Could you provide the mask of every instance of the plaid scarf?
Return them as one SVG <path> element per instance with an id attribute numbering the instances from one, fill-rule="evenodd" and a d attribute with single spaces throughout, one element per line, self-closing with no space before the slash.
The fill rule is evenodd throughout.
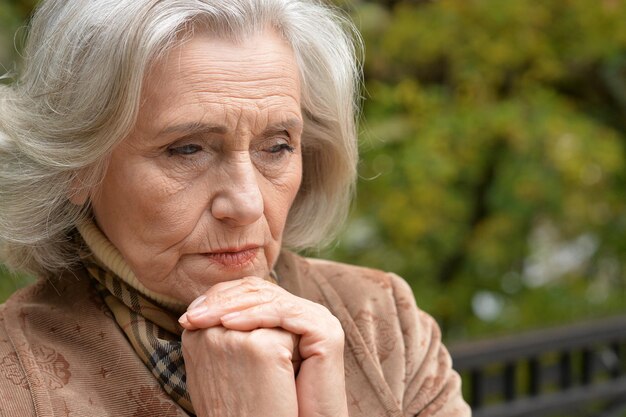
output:
<path id="1" fill-rule="evenodd" d="M 116 321 L 126 335 L 137 354 L 159 382 L 162 387 L 172 399 L 188 412 L 195 415 L 192 403 L 186 387 L 186 377 L 181 342 L 182 329 L 177 320 L 178 316 L 164 309 L 126 283 L 100 263 L 92 255 L 82 256 L 83 263 L 89 274 L 95 281 L 95 286 L 106 304 L 112 312 Z"/>

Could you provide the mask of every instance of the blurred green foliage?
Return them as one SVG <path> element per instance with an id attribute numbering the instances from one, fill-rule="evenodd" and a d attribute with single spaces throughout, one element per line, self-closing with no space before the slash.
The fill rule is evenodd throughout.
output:
<path id="1" fill-rule="evenodd" d="M 393 271 L 405 277 L 412 285 L 419 305 L 439 319 L 448 340 L 468 339 L 625 312 L 626 303 L 626 63 L 626 2 L 615 0 L 506 0 L 379 1 L 338 1 L 349 12 L 364 36 L 366 48 L 363 122 L 361 126 L 361 164 L 357 199 L 350 221 L 335 246 L 317 255 Z M 34 0 L 3 2 L 0 6 L 0 62 L 6 70 L 15 67 L 14 34 L 28 14 Z M 0 287 L 0 300 L 15 286 Z"/>
<path id="2" fill-rule="evenodd" d="M 605 0 L 504 1 L 500 0 L 442 0 L 434 2 L 352 2 L 347 6 L 362 32 L 366 43 L 364 122 L 362 126 L 362 156 L 357 204 L 346 232 L 329 256 L 349 262 L 395 271 L 411 282 L 419 305 L 437 317 L 450 340 L 464 339 L 626 311 L 626 93 L 626 2 Z"/>
<path id="3" fill-rule="evenodd" d="M 37 0 L 0 0 L 0 76 L 7 72 L 11 73 L 15 70 L 18 55 L 17 51 L 21 49 L 24 37 L 26 33 L 25 28 L 26 22 Z"/>

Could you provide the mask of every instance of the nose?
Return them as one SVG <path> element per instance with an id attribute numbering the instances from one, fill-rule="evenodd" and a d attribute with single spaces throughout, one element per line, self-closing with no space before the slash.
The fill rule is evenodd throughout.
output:
<path id="1" fill-rule="evenodd" d="M 238 156 L 235 161 L 230 161 L 226 166 L 219 168 L 224 170 L 223 183 L 219 185 L 219 190 L 215 195 L 211 202 L 210 210 L 214 218 L 234 226 L 242 226 L 252 224 L 262 216 L 264 210 L 263 197 L 259 186 L 256 169 L 246 152 Z"/>

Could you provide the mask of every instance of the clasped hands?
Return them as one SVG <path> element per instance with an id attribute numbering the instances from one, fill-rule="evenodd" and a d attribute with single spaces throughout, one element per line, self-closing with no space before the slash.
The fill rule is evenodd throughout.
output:
<path id="1" fill-rule="evenodd" d="M 338 320 L 323 306 L 291 294 L 277 285 L 256 277 L 245 278 L 216 284 L 192 303 L 179 320 L 184 329 L 182 337 L 183 353 L 186 365 L 187 385 L 196 414 L 200 417 L 270 417 L 348 417 L 343 361 L 344 333 Z"/>

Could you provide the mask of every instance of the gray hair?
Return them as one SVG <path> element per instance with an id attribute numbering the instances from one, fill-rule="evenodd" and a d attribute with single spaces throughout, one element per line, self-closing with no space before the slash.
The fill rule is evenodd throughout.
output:
<path id="1" fill-rule="evenodd" d="M 24 54 L 25 64 L 22 74 L 12 86 L 0 86 L 0 259 L 14 269 L 38 274 L 53 272 L 69 267 L 78 257 L 71 238 L 77 224 L 92 215 L 89 204 L 78 206 L 69 202 L 73 192 L 81 193 L 97 185 L 106 171 L 107 160 L 113 148 L 130 133 L 138 113 L 142 83 L 151 66 L 171 49 L 200 30 L 235 40 L 271 28 L 281 34 L 294 50 L 302 83 L 302 110 L 304 119 L 303 148 L 303 182 L 288 217 L 284 238 L 284 245 L 295 250 L 316 247 L 330 240 L 347 213 L 356 176 L 357 149 L 355 116 L 358 110 L 358 90 L 361 70 L 355 55 L 360 51 L 360 39 L 350 23 L 332 8 L 312 0 L 48 0 L 41 4 L 33 17 Z"/>

